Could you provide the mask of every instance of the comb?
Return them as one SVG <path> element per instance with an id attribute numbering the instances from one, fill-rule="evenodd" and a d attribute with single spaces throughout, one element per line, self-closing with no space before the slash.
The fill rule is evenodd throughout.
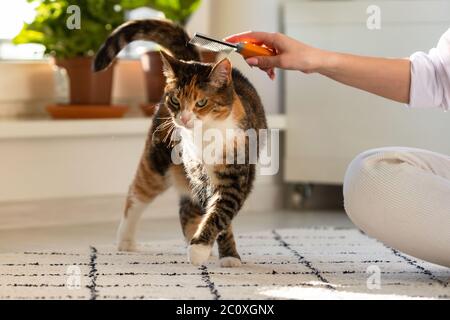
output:
<path id="1" fill-rule="evenodd" d="M 247 42 L 241 42 L 236 44 L 218 40 L 207 36 L 200 33 L 196 33 L 189 43 L 203 48 L 215 52 L 222 52 L 229 53 L 234 51 L 240 53 L 244 58 L 248 58 L 256 56 L 272 56 L 276 55 L 274 50 L 269 48 L 257 45 Z"/>

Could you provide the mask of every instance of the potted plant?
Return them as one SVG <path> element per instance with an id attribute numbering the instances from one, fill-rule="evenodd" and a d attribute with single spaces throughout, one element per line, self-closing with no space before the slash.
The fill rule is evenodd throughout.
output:
<path id="1" fill-rule="evenodd" d="M 147 91 L 147 104 L 141 105 L 145 114 L 152 116 L 155 111 L 156 106 L 163 94 L 165 83 L 165 78 L 163 74 L 161 57 L 159 51 L 149 51 L 141 56 L 142 67 L 144 72 Z M 122 6 L 127 9 L 145 6 L 164 13 L 165 17 L 184 27 L 188 23 L 191 16 L 199 7 L 201 0 L 173 0 L 169 1 L 165 0 L 122 0 Z M 201 53 L 203 62 L 215 62 L 217 55 L 215 52 L 205 51 Z"/>
<path id="2" fill-rule="evenodd" d="M 14 43 L 18 44 L 29 43 L 38 43 L 44 45 L 46 49 L 46 53 L 52 57 L 52 61 L 58 66 L 66 69 L 70 83 L 70 106 L 49 106 L 48 111 L 57 117 L 81 118 L 114 117 L 122 116 L 126 112 L 127 107 L 110 108 L 113 74 L 113 67 L 104 73 L 91 73 L 91 62 L 95 53 L 110 33 L 125 21 L 124 9 L 121 5 L 122 0 L 28 0 L 28 2 L 37 2 L 36 16 L 33 22 L 24 25 L 21 31 L 14 39 Z"/>

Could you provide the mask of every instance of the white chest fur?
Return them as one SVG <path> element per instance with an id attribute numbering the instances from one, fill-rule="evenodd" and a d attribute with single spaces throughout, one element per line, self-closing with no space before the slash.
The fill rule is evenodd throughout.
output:
<path id="1" fill-rule="evenodd" d="M 234 152 L 234 142 L 243 132 L 238 127 L 231 114 L 229 117 L 223 120 L 215 120 L 206 118 L 204 121 L 197 121 L 192 130 L 188 130 L 182 129 L 181 136 L 181 144 L 182 148 L 183 162 L 186 168 L 200 165 L 204 168 L 212 183 L 215 181 L 214 168 L 217 165 L 226 163 L 226 157 L 228 152 Z"/>

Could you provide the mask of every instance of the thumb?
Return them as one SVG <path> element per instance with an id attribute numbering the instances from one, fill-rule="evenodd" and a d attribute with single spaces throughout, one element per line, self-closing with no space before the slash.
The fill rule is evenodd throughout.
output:
<path id="1" fill-rule="evenodd" d="M 246 59 L 246 61 L 250 66 L 254 66 L 258 67 L 262 69 L 268 69 L 277 67 L 277 60 L 278 62 L 277 56 L 268 57 L 262 56 L 256 56 L 258 57 L 253 57 Z"/>

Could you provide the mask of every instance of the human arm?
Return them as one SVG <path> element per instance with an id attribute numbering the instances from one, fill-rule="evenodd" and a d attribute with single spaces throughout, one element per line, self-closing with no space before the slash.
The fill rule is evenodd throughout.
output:
<path id="1" fill-rule="evenodd" d="M 252 66 L 256 66 L 268 73 L 269 77 L 274 78 L 274 68 L 278 68 L 290 70 L 297 70 L 307 74 L 314 73 L 319 73 L 344 84 L 385 97 L 389 99 L 405 103 L 409 103 L 410 77 L 411 65 L 409 59 L 393 59 L 366 57 L 340 53 L 318 49 L 279 33 L 247 32 L 224 39 L 231 42 L 250 41 L 265 45 L 276 50 L 278 55 L 271 57 L 255 57 L 247 59 L 247 63 Z"/>

